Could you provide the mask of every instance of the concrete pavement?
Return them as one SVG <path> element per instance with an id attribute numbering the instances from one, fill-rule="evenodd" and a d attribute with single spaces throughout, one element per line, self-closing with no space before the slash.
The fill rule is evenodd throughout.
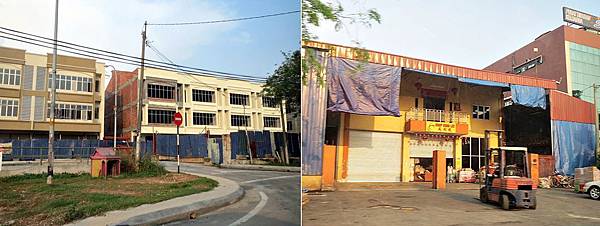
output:
<path id="1" fill-rule="evenodd" d="M 208 213 L 204 215 L 200 215 L 195 219 L 169 223 L 168 225 L 282 225 L 300 225 L 300 174 L 287 172 L 226 169 L 194 164 L 181 164 L 181 170 L 189 172 L 200 172 L 204 174 L 214 175 L 232 180 L 240 184 L 245 190 L 244 198 L 233 204 Z M 169 169 L 176 169 L 176 163 L 172 162 L 161 162 Z"/>
<path id="2" fill-rule="evenodd" d="M 538 210 L 518 210 L 504 211 L 497 206 L 481 203 L 478 199 L 478 189 L 451 189 L 444 191 L 429 190 L 385 190 L 363 191 L 344 191 L 313 193 L 309 195 L 310 200 L 303 208 L 303 225 L 331 225 L 331 221 L 338 225 L 478 225 L 491 225 L 495 224 L 510 225 L 600 225 L 600 201 L 592 200 L 585 195 L 566 191 L 539 189 L 537 194 L 538 202 Z"/>

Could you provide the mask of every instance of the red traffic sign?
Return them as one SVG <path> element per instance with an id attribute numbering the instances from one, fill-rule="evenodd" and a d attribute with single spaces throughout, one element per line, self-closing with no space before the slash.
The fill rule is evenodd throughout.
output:
<path id="1" fill-rule="evenodd" d="M 180 126 L 182 123 L 183 119 L 181 113 L 177 112 L 176 112 L 174 116 L 173 122 L 178 126 Z"/>

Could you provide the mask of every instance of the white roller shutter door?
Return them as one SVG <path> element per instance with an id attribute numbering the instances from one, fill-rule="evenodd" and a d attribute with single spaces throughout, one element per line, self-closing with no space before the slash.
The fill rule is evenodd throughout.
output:
<path id="1" fill-rule="evenodd" d="M 351 130 L 349 133 L 348 164 L 348 182 L 401 182 L 401 160 L 402 134 L 398 133 L 373 132 L 369 131 L 355 131 Z"/>

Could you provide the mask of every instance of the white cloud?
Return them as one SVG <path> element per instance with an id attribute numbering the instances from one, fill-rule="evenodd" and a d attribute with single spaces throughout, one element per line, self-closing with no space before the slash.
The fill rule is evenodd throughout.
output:
<path id="1" fill-rule="evenodd" d="M 139 56 L 141 52 L 141 33 L 144 21 L 152 23 L 180 22 L 221 19 L 235 17 L 236 11 L 229 8 L 228 4 L 202 1 L 153 1 L 130 0 L 126 1 L 113 0 L 101 1 L 68 1 L 62 0 L 59 5 L 59 18 L 58 39 L 79 44 L 131 55 Z M 220 35 L 237 27 L 236 23 L 177 27 L 168 27 L 148 26 L 148 37 L 159 50 L 176 62 L 180 62 L 192 57 L 195 47 L 209 44 L 220 37 Z M 48 37 L 53 37 L 54 21 L 54 1 L 14 0 L 2 0 L 0 4 L 0 26 Z M 0 39 L 0 45 L 5 46 L 25 49 L 29 52 L 48 53 L 52 50 L 10 40 Z M 136 66 L 114 64 L 120 69 L 132 70 Z M 148 52 L 149 57 L 155 56 Z"/>

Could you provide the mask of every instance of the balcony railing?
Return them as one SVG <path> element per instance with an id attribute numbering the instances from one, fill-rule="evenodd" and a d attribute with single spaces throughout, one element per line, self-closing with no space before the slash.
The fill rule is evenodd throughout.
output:
<path id="1" fill-rule="evenodd" d="M 411 108 L 406 114 L 406 120 L 417 120 L 428 121 L 441 122 L 458 123 L 462 123 L 467 124 L 470 119 L 470 115 L 460 112 L 431 109 L 415 108 Z"/>

